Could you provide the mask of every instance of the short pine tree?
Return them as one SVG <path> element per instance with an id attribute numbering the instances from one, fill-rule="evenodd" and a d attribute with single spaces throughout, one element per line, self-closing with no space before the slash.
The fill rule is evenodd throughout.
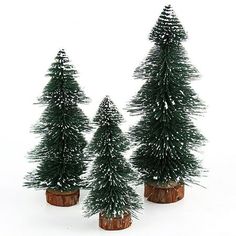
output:
<path id="1" fill-rule="evenodd" d="M 164 9 L 150 35 L 149 39 L 154 42 L 154 46 L 144 61 L 136 70 L 134 76 L 136 78 L 144 79 L 145 82 L 137 94 L 129 104 L 128 109 L 132 115 L 141 115 L 141 120 L 132 128 L 130 132 L 133 142 L 137 147 L 133 154 L 131 161 L 141 174 L 143 181 L 147 183 L 155 183 L 158 185 L 167 185 L 173 182 L 186 183 L 197 183 L 194 178 L 201 175 L 202 169 L 200 161 L 195 157 L 196 151 L 205 142 L 205 138 L 201 135 L 194 125 L 192 117 L 199 114 L 205 110 L 204 105 L 190 85 L 192 80 L 199 77 L 198 71 L 190 64 L 185 51 L 182 45 L 182 41 L 188 37 L 170 5 L 167 5 Z"/>
<path id="2" fill-rule="evenodd" d="M 89 152 L 97 158 L 94 161 L 89 179 L 90 179 L 90 184 L 91 190 L 85 202 L 85 211 L 87 216 L 89 216 L 100 213 L 107 218 L 122 217 L 125 213 L 130 213 L 135 216 L 135 212 L 141 207 L 140 205 L 139 198 L 137 194 L 130 185 L 135 182 L 135 174 L 131 168 L 130 164 L 125 159 L 122 154 L 122 152 L 126 151 L 128 147 L 128 142 L 118 125 L 120 124 L 123 119 L 113 102 L 106 96 L 100 105 L 97 113 L 94 119 L 94 123 L 99 125 L 89 146 Z"/>
<path id="3" fill-rule="evenodd" d="M 43 94 L 39 100 L 39 104 L 47 105 L 38 124 L 34 126 L 33 132 L 42 136 L 41 141 L 29 155 L 29 159 L 38 163 L 36 170 L 28 174 L 26 178 L 25 186 L 40 189 L 49 188 L 58 191 L 71 191 L 76 190 L 81 187 L 82 182 L 81 175 L 85 172 L 86 166 L 86 160 L 83 151 L 86 145 L 86 141 L 82 132 L 90 130 L 89 121 L 77 104 L 80 103 L 87 103 L 88 99 L 75 80 L 77 76 L 77 72 L 69 62 L 64 50 L 60 50 L 57 55 L 48 72 L 47 76 L 49 76 L 50 80 L 44 89 Z"/>

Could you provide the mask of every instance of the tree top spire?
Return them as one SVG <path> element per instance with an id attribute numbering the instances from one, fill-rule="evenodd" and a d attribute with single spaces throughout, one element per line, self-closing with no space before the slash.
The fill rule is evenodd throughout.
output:
<path id="1" fill-rule="evenodd" d="M 152 30 L 150 34 L 149 39 L 157 44 L 161 45 L 174 44 L 178 44 L 182 41 L 186 39 L 187 39 L 187 35 L 184 29 L 176 15 L 170 4 L 165 6 L 156 24 Z"/>
<path id="2" fill-rule="evenodd" d="M 102 126 L 105 125 L 109 125 L 121 123 L 123 119 L 122 115 L 119 112 L 117 108 L 113 102 L 107 94 L 100 104 L 97 112 L 93 121 L 98 124 Z"/>
<path id="3" fill-rule="evenodd" d="M 66 55 L 66 53 L 64 49 L 63 48 L 59 50 L 57 54 L 57 56 L 61 56 L 65 57 Z"/>

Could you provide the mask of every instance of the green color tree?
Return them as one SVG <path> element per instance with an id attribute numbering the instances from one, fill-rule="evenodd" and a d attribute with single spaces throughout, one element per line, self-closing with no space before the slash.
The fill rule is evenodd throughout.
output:
<path id="1" fill-rule="evenodd" d="M 170 5 L 167 5 L 164 9 L 151 33 L 149 38 L 154 44 L 147 57 L 135 71 L 134 77 L 145 81 L 141 88 L 128 105 L 129 112 L 133 115 L 141 115 L 141 119 L 135 126 L 131 128 L 130 134 L 133 142 L 137 147 L 133 154 L 131 160 L 133 164 L 139 171 L 144 182 L 155 183 L 158 185 L 167 185 L 173 182 L 186 183 L 197 183 L 195 177 L 201 176 L 202 170 L 201 164 L 195 155 L 197 150 L 205 141 L 204 137 L 199 133 L 192 120 L 195 115 L 199 115 L 205 109 L 204 105 L 195 92 L 191 87 L 191 81 L 199 77 L 197 69 L 191 65 L 184 49 L 181 43 L 188 37 Z"/>
<path id="2" fill-rule="evenodd" d="M 89 150 L 91 154 L 97 158 L 94 161 L 89 179 L 90 181 L 89 185 L 91 189 L 89 194 L 85 202 L 85 210 L 87 217 L 100 212 L 108 218 L 121 217 L 126 213 L 130 213 L 134 215 L 135 211 L 140 208 L 140 205 L 138 196 L 130 185 L 135 182 L 135 174 L 131 168 L 130 164 L 125 159 L 122 154 L 122 153 L 128 149 L 128 142 L 118 125 L 122 122 L 123 118 L 112 101 L 106 96 L 100 105 L 97 113 L 94 119 L 94 122 L 98 127 L 89 146 Z"/>
<path id="3" fill-rule="evenodd" d="M 28 174 L 26 178 L 25 186 L 40 189 L 48 188 L 59 191 L 71 191 L 76 190 L 81 187 L 82 182 L 81 175 L 86 171 L 86 159 L 83 151 L 86 145 L 86 141 L 82 133 L 90 129 L 88 119 L 77 104 L 80 103 L 87 103 L 88 99 L 75 80 L 77 76 L 77 72 L 69 62 L 69 60 L 64 50 L 60 50 L 50 68 L 47 75 L 50 79 L 43 91 L 43 93 L 38 103 L 47 106 L 42 115 L 41 120 L 33 127 L 33 132 L 42 136 L 41 141 L 29 155 L 29 159 L 38 163 L 36 170 Z"/>

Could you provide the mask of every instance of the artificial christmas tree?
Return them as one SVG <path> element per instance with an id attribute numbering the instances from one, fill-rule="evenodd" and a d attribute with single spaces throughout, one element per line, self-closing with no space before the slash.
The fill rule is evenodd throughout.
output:
<path id="1" fill-rule="evenodd" d="M 82 132 L 90 130 L 89 121 L 77 104 L 87 103 L 88 99 L 80 88 L 75 79 L 77 76 L 77 72 L 69 62 L 64 50 L 60 50 L 57 55 L 48 72 L 47 76 L 49 76 L 50 80 L 44 89 L 43 94 L 39 100 L 39 104 L 47 105 L 38 124 L 34 127 L 33 132 L 42 136 L 41 142 L 29 155 L 30 160 L 38 163 L 37 169 L 26 176 L 26 181 L 24 185 L 31 188 L 42 189 L 46 189 L 46 194 L 47 200 L 50 204 L 60 206 L 70 206 L 76 204 L 79 198 L 79 190 L 82 186 L 82 180 L 81 175 L 85 172 L 86 166 L 86 159 L 83 151 L 86 145 L 86 141 Z"/>
<path id="2" fill-rule="evenodd" d="M 89 147 L 90 154 L 96 157 L 93 164 L 90 177 L 89 178 L 91 190 L 85 202 L 86 210 L 86 215 L 89 216 L 99 213 L 99 226 L 104 229 L 109 230 L 118 230 L 126 228 L 131 225 L 131 215 L 135 216 L 134 212 L 141 208 L 138 196 L 130 185 L 136 180 L 135 174 L 131 168 L 130 164 L 125 159 L 122 154 L 128 147 L 128 142 L 118 125 L 122 122 L 122 117 L 113 103 L 107 95 L 100 105 L 97 113 L 94 119 L 94 123 L 98 125 L 98 129 L 96 131 Z"/>
<path id="3" fill-rule="evenodd" d="M 204 144 L 205 140 L 193 124 L 192 117 L 201 113 L 205 108 L 203 104 L 195 92 L 190 85 L 192 80 L 199 77 L 198 71 L 190 64 L 185 51 L 182 45 L 182 41 L 188 37 L 170 5 L 167 5 L 164 9 L 150 35 L 149 39 L 155 44 L 144 61 L 136 70 L 134 76 L 136 78 L 144 79 L 145 82 L 138 93 L 130 102 L 128 108 L 129 112 L 133 115 L 141 115 L 141 119 L 130 131 L 132 141 L 137 147 L 133 154 L 131 161 L 140 173 L 145 185 L 145 190 L 144 194 L 147 199 L 154 202 L 167 203 L 178 201 L 184 197 L 184 184 L 189 183 L 196 183 L 194 177 L 200 176 L 202 168 L 200 162 L 194 155 L 197 148 Z"/>

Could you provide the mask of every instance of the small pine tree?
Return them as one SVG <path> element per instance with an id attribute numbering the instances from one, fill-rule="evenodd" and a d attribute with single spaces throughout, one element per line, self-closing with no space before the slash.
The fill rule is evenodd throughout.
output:
<path id="1" fill-rule="evenodd" d="M 173 182 L 182 183 L 190 182 L 195 183 L 194 177 L 200 176 L 202 168 L 199 160 L 197 160 L 194 153 L 205 141 L 204 137 L 201 135 L 194 125 L 192 117 L 201 113 L 205 108 L 195 91 L 191 87 L 191 81 L 199 77 L 197 69 L 190 64 L 183 47 L 182 42 L 188 37 L 170 5 L 167 5 L 164 9 L 150 35 L 149 39 L 154 42 L 154 46 L 143 63 L 136 70 L 134 76 L 139 79 L 144 79 L 145 82 L 137 94 L 130 102 L 128 108 L 129 112 L 133 115 L 141 115 L 141 120 L 130 131 L 132 140 L 137 147 L 133 154 L 131 161 L 141 174 L 143 181 L 147 183 L 154 183 L 165 186 Z"/>
<path id="2" fill-rule="evenodd" d="M 86 166 L 86 160 L 83 151 L 86 145 L 86 141 L 82 133 L 90 129 L 88 119 L 77 104 L 87 103 L 88 99 L 75 80 L 77 76 L 77 72 L 69 62 L 69 60 L 64 50 L 60 50 L 50 68 L 47 75 L 51 79 L 44 89 L 43 94 L 39 100 L 39 104 L 47 105 L 38 124 L 34 126 L 33 132 L 42 136 L 41 141 L 29 155 L 29 159 L 35 162 L 39 163 L 35 171 L 28 174 L 26 178 L 25 186 L 40 189 L 49 188 L 58 191 L 74 191 L 81 187 L 82 182 L 81 175 L 85 172 Z"/>
<path id="3" fill-rule="evenodd" d="M 100 105 L 97 113 L 94 119 L 94 122 L 98 127 L 89 146 L 89 150 L 96 158 L 93 164 L 90 177 L 89 176 L 91 190 L 85 202 L 86 211 L 86 215 L 89 216 L 99 213 L 108 218 L 120 217 L 127 213 L 134 214 L 135 211 L 140 208 L 140 202 L 137 194 L 129 184 L 133 183 L 135 180 L 135 175 L 129 163 L 125 159 L 122 154 L 122 152 L 126 151 L 128 146 L 128 142 L 118 125 L 120 124 L 123 119 L 113 102 L 106 96 Z"/>

